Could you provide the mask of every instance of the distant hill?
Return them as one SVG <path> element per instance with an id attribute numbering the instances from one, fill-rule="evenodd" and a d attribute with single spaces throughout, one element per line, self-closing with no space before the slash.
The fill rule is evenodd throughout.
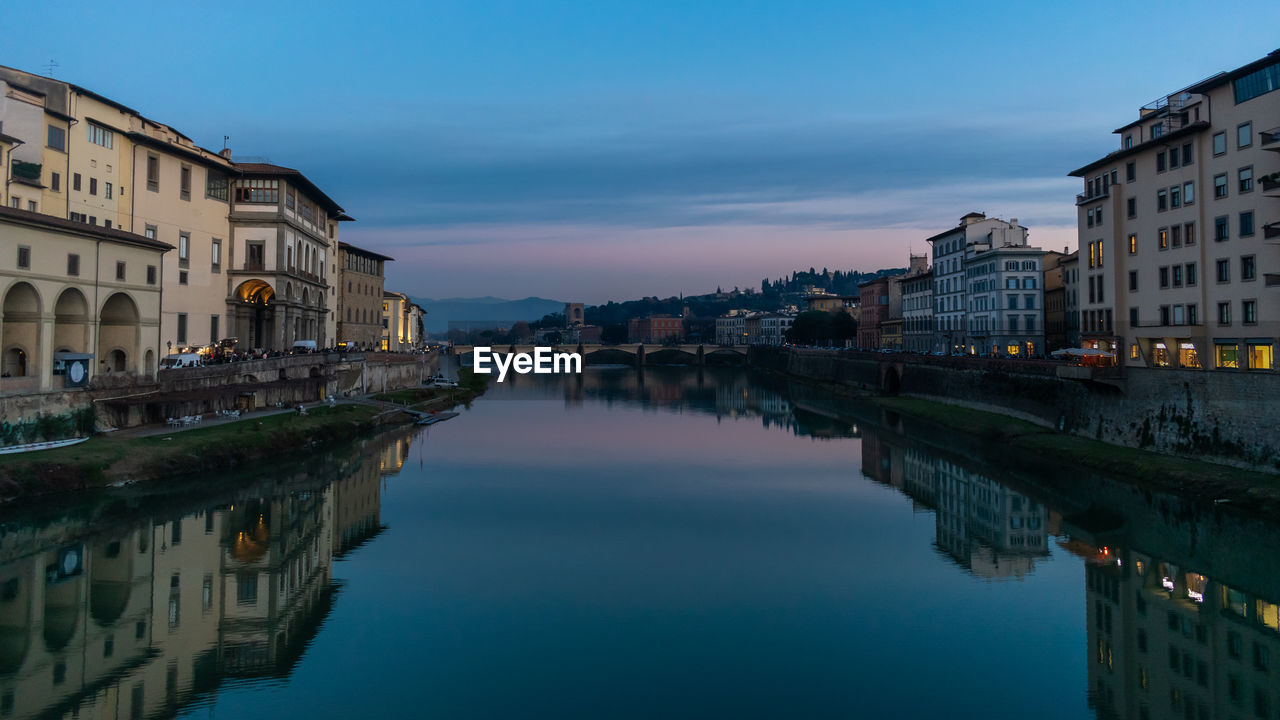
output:
<path id="1" fill-rule="evenodd" d="M 531 297 L 515 300 L 487 296 L 474 298 L 445 298 L 441 299 L 411 298 L 428 312 L 425 319 L 426 331 L 430 333 L 443 333 L 447 331 L 449 321 L 479 321 L 492 320 L 515 321 L 535 321 L 550 313 L 563 312 L 564 302 L 537 297 Z"/>

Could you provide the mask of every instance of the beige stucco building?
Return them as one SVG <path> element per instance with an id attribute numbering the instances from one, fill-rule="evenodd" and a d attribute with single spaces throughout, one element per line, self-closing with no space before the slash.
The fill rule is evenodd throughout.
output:
<path id="1" fill-rule="evenodd" d="M 337 342 L 354 349 L 376 349 L 380 347 L 383 335 L 384 274 L 385 266 L 392 258 L 341 242 L 338 245 L 338 267 L 340 271 L 338 293 L 336 335 Z"/>
<path id="2" fill-rule="evenodd" d="M 405 294 L 394 292 L 383 292 L 381 350 L 393 352 L 405 352 L 421 349 L 424 339 L 422 332 L 426 312 Z"/>
<path id="3" fill-rule="evenodd" d="M 1180 90 L 1140 108 L 1138 119 L 1115 130 L 1121 148 L 1070 173 L 1084 181 L 1084 192 L 1077 196 L 1078 215 L 1081 331 L 1085 345 L 1115 352 L 1121 362 L 1135 366 L 1245 370 L 1274 370 L 1275 345 L 1280 331 L 1280 183 L 1280 57 L 1280 51 Z"/>
<path id="4" fill-rule="evenodd" d="M 241 348 L 287 349 L 297 340 L 314 340 L 320 347 L 334 344 L 337 333 L 338 222 L 352 218 L 298 170 L 269 164 L 234 162 L 228 149 L 217 153 L 200 147 L 176 129 L 149 119 L 131 108 L 76 85 L 0 66 L 0 154 L 6 161 L 3 203 L 97 227 L 118 228 L 173 245 L 178 251 L 165 257 L 159 271 L 166 289 L 161 320 L 161 347 L 168 353 L 237 336 Z"/>
<path id="5" fill-rule="evenodd" d="M 108 229 L 11 208 L 0 208 L 0 375 L 0 394 L 57 390 L 81 385 L 89 379 L 70 369 L 59 354 L 92 355 L 88 376 L 101 373 L 131 374 L 154 377 L 161 349 L 160 339 L 161 279 L 158 271 L 169 245 L 117 229 Z"/>
<path id="6" fill-rule="evenodd" d="M 286 349 L 299 340 L 313 340 L 320 348 L 334 344 L 337 294 L 330 282 L 331 262 L 337 255 L 339 221 L 351 220 L 337 204 L 297 170 L 265 163 L 236 163 L 241 175 L 232 181 L 231 210 L 231 265 L 228 271 L 230 292 L 227 304 L 234 333 L 242 346 L 271 349 Z"/>

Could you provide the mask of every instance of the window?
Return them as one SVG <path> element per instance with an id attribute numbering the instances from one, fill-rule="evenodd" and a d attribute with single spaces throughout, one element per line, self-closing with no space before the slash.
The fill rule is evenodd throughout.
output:
<path id="1" fill-rule="evenodd" d="M 1274 63 L 1270 65 L 1238 78 L 1233 82 L 1233 86 L 1236 105 L 1280 88 L 1280 63 Z"/>
<path id="2" fill-rule="evenodd" d="M 184 200 L 190 200 L 191 190 L 191 166 L 183 164 L 180 169 L 180 198 Z"/>
<path id="3" fill-rule="evenodd" d="M 1126 163 L 1126 182 L 1134 182 L 1136 179 L 1136 166 L 1135 162 L 1131 161 Z"/>
<path id="4" fill-rule="evenodd" d="M 177 338 L 176 340 L 179 345 L 185 345 L 187 342 L 187 337 L 188 315 L 185 313 L 177 313 Z"/>
<path id="5" fill-rule="evenodd" d="M 1274 359 L 1273 347 L 1269 344 L 1252 343 L 1247 346 L 1247 357 L 1249 369 L 1270 370 L 1274 367 L 1273 363 Z"/>
<path id="6" fill-rule="evenodd" d="M 1239 213 L 1239 237 L 1248 237 L 1254 235 L 1254 218 L 1253 211 L 1247 211 Z"/>
<path id="7" fill-rule="evenodd" d="M 49 124 L 47 138 L 47 147 L 61 151 L 66 151 L 66 133 L 65 129 Z"/>
<path id="8" fill-rule="evenodd" d="M 1126 201 L 1127 213 L 1127 218 L 1136 218 L 1136 198 L 1132 197 L 1128 197 Z"/>
<path id="9" fill-rule="evenodd" d="M 1198 325 L 1198 306 L 1195 304 L 1187 304 L 1187 322 L 1191 325 Z"/>
<path id="10" fill-rule="evenodd" d="M 1100 206 L 1095 209 L 1096 222 L 1100 225 L 1103 221 L 1103 208 L 1104 207 Z"/>
<path id="11" fill-rule="evenodd" d="M 1189 142 L 1182 145 L 1182 163 L 1184 166 L 1193 164 L 1193 142 Z"/>
<path id="12" fill-rule="evenodd" d="M 1251 122 L 1246 122 L 1237 126 L 1237 145 L 1238 149 L 1249 147 L 1252 143 L 1252 137 Z"/>
<path id="13" fill-rule="evenodd" d="M 19 246 L 17 249 L 17 265 L 18 269 L 30 269 L 31 255 L 31 249 L 27 246 Z"/>
<path id="14" fill-rule="evenodd" d="M 159 159 L 157 155 L 147 155 L 147 190 L 155 192 L 159 191 L 159 178 L 160 174 Z"/>
<path id="15" fill-rule="evenodd" d="M 1213 154 L 1216 156 L 1225 154 L 1227 148 L 1226 133 L 1224 132 L 1214 133 L 1212 138 L 1213 146 Z"/>
<path id="16" fill-rule="evenodd" d="M 1215 219 L 1215 233 L 1214 237 L 1215 241 L 1224 241 L 1229 239 L 1229 218 L 1226 216 L 1220 216 Z"/>
<path id="17" fill-rule="evenodd" d="M 1188 223 L 1183 226 L 1184 234 L 1183 232 L 1185 244 L 1188 246 L 1194 245 L 1196 241 L 1195 230 L 1195 223 Z"/>
<path id="18" fill-rule="evenodd" d="M 1166 153 L 1162 151 L 1156 155 L 1156 169 L 1157 173 L 1164 172 L 1166 169 Z"/>
<path id="19" fill-rule="evenodd" d="M 1177 208 L 1181 207 L 1181 191 L 1179 186 L 1173 186 L 1170 190 L 1170 203 L 1172 208 Z"/>
<path id="20" fill-rule="evenodd" d="M 27 204 L 27 210 L 31 212 L 36 212 L 38 209 L 38 202 L 34 200 L 29 200 Z"/>
<path id="21" fill-rule="evenodd" d="M 1183 281 L 1183 267 L 1178 265 L 1172 266 L 1172 287 L 1182 287 Z"/>
<path id="22" fill-rule="evenodd" d="M 219 315 L 215 314 L 210 316 L 210 343 L 217 343 L 219 340 L 219 323 L 220 319 Z"/>
<path id="23" fill-rule="evenodd" d="M 1008 330 L 1011 332 L 1018 332 L 1018 320 L 1017 316 L 1008 316 Z"/>
<path id="24" fill-rule="evenodd" d="M 185 266 L 189 261 L 190 257 L 190 235 L 186 232 L 180 232 L 178 246 L 178 258 L 181 266 Z"/>
<path id="25" fill-rule="evenodd" d="M 1158 231 L 1158 246 L 1161 251 L 1169 248 L 1169 234 L 1167 229 L 1163 228 Z"/>
<path id="26" fill-rule="evenodd" d="M 1125 135 L 1124 138 L 1123 145 L 1125 149 L 1131 148 L 1133 145 L 1133 139 L 1132 135 Z"/>
<path id="27" fill-rule="evenodd" d="M 1192 205 L 1195 201 L 1195 187 L 1194 182 L 1186 182 L 1183 186 L 1183 201 L 1184 205 Z"/>
<path id="28" fill-rule="evenodd" d="M 1138 289 L 1138 272 L 1132 270 L 1128 272 L 1128 288 L 1130 292 L 1136 292 Z"/>
<path id="29" fill-rule="evenodd" d="M 1182 243 L 1181 226 L 1172 226 L 1170 229 L 1170 243 L 1173 248 L 1181 247 Z"/>
<path id="30" fill-rule="evenodd" d="M 1162 189 L 1157 192 L 1157 210 L 1159 213 L 1168 209 L 1168 194 L 1166 189 Z"/>
<path id="31" fill-rule="evenodd" d="M 220 200 L 227 201 L 229 197 L 229 188 L 227 178 L 214 170 L 210 168 L 207 172 L 206 183 L 206 197 Z"/>
<path id="32" fill-rule="evenodd" d="M 96 196 L 98 188 L 98 182 L 96 178 L 90 178 L 89 183 L 89 194 Z"/>
<path id="33" fill-rule="evenodd" d="M 1256 305 L 1257 301 L 1252 299 L 1242 300 L 1242 323 L 1246 325 L 1253 325 L 1257 324 L 1257 309 Z"/>
<path id="34" fill-rule="evenodd" d="M 178 274 L 178 281 L 179 285 L 188 285 L 189 279 L 189 270 L 180 270 Z"/>
<path id="35" fill-rule="evenodd" d="M 1091 207 L 1087 211 L 1087 227 L 1092 228 L 1095 223 L 1094 215 L 1094 211 Z"/>
<path id="36" fill-rule="evenodd" d="M 1129 255 L 1137 255 L 1137 238 L 1136 234 L 1131 234 L 1128 237 Z"/>
<path id="37" fill-rule="evenodd" d="M 80 258 L 78 254 L 68 254 L 67 259 L 67 274 L 70 276 L 78 276 L 80 271 Z"/>
<path id="38" fill-rule="evenodd" d="M 81 174 L 77 173 L 73 173 L 73 178 L 72 189 L 77 192 L 81 191 L 82 184 L 81 181 Z"/>
<path id="39" fill-rule="evenodd" d="M 116 266 L 116 280 L 123 281 L 126 279 L 126 263 L 122 261 L 117 261 Z"/>
<path id="40" fill-rule="evenodd" d="M 52 171 L 50 181 L 50 189 L 54 192 L 61 192 L 61 178 L 60 173 Z"/>
<path id="41" fill-rule="evenodd" d="M 1171 324 L 1170 311 L 1170 306 L 1164 305 L 1159 307 L 1160 326 L 1167 326 Z"/>
<path id="42" fill-rule="evenodd" d="M 1159 288 L 1169 288 L 1169 268 L 1166 266 L 1159 268 Z"/>
<path id="43" fill-rule="evenodd" d="M 146 283 L 149 285 L 155 285 L 157 281 L 157 267 L 153 265 L 148 265 L 146 272 Z"/>
<path id="44" fill-rule="evenodd" d="M 1228 196 L 1227 178 L 1226 174 L 1219 174 L 1214 176 L 1213 180 L 1214 184 L 1214 198 L 1217 199 L 1224 198 Z"/>
<path id="45" fill-rule="evenodd" d="M 1198 280 L 1196 263 L 1186 263 L 1186 283 L 1189 287 L 1197 285 Z"/>
<path id="46" fill-rule="evenodd" d="M 1217 282 L 1222 283 L 1226 283 L 1230 282 L 1230 264 L 1228 259 L 1220 259 L 1216 261 L 1216 272 Z"/>
<path id="47" fill-rule="evenodd" d="M 211 245 L 211 267 L 214 272 L 219 272 L 221 264 L 221 239 L 213 238 Z"/>
<path id="48" fill-rule="evenodd" d="M 111 199 L 113 196 L 113 186 L 111 182 L 104 182 L 104 197 L 107 199 Z"/>
<path id="49" fill-rule="evenodd" d="M 1252 166 L 1238 169 L 1238 192 L 1243 193 L 1251 192 L 1253 188 Z"/>
<path id="50" fill-rule="evenodd" d="M 113 148 L 113 132 L 103 127 L 90 122 L 87 126 L 88 142 L 102 146 L 109 149 Z"/>
<path id="51" fill-rule="evenodd" d="M 1017 301 L 1017 296 L 1012 294 L 1007 296 L 1007 309 L 1012 310 L 1017 309 L 1018 302 Z"/>
<path id="52" fill-rule="evenodd" d="M 235 189 L 235 202 L 240 203 L 278 204 L 279 200 L 278 180 L 254 179 L 247 179 L 238 182 Z"/>
<path id="53" fill-rule="evenodd" d="M 157 236 L 157 227 L 152 225 L 145 225 L 144 236 L 149 239 L 155 240 Z"/>
<path id="54" fill-rule="evenodd" d="M 1227 369 L 1239 369 L 1238 346 L 1233 344 L 1217 344 L 1215 348 L 1216 367 Z M 1229 324 L 1229 304 L 1224 303 L 1219 304 L 1220 320 L 1220 324 Z M 1222 322 L 1221 317 L 1222 309 L 1225 305 L 1227 309 L 1228 315 L 1228 322 Z"/>
<path id="55" fill-rule="evenodd" d="M 1252 255 L 1241 256 L 1241 277 L 1242 281 L 1251 281 L 1256 280 L 1256 257 Z"/>
<path id="56" fill-rule="evenodd" d="M 1095 243 L 1097 247 L 1097 266 L 1102 268 L 1103 264 L 1103 240 L 1099 240 Z M 1033 283 L 1030 287 L 1034 287 L 1034 280 Z"/>

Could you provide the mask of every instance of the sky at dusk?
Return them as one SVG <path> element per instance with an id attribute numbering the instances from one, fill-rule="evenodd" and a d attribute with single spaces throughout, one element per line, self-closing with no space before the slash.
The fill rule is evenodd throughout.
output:
<path id="1" fill-rule="evenodd" d="M 393 256 L 387 286 L 421 297 L 536 296 L 589 302 L 750 286 L 797 268 L 864 269 L 905 266 L 908 250 L 925 251 L 924 238 L 953 225 L 969 210 L 1018 219 L 1042 248 L 1075 247 L 1075 181 L 1065 174 L 1118 146 L 1111 130 L 1135 118 L 1139 106 L 1218 71 L 1234 68 L 1280 47 L 1280 3 L 1065 3 L 646 1 L 217 3 L 60 3 L 55 14 L 40 2 L 7 7 L 0 63 L 44 74 L 51 58 L 60 65 L 52 74 L 127 104 L 217 151 L 227 135 L 234 153 L 300 169 L 358 219 L 342 226 L 343 240 Z"/>

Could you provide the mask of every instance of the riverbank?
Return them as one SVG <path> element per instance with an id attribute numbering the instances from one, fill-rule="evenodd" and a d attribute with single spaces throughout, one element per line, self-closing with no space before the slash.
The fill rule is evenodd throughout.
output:
<path id="1" fill-rule="evenodd" d="M 0 456 L 0 503 L 115 485 L 166 481 L 249 470 L 256 465 L 313 453 L 324 448 L 374 434 L 383 429 L 412 422 L 413 416 L 395 411 L 403 406 L 422 411 L 441 410 L 468 404 L 485 390 L 484 378 L 466 377 L 457 389 L 418 389 L 415 404 L 389 403 L 348 403 L 310 408 L 305 415 L 290 412 L 246 417 L 236 422 L 150 435 L 100 434 L 78 445 L 34 453 Z"/>

